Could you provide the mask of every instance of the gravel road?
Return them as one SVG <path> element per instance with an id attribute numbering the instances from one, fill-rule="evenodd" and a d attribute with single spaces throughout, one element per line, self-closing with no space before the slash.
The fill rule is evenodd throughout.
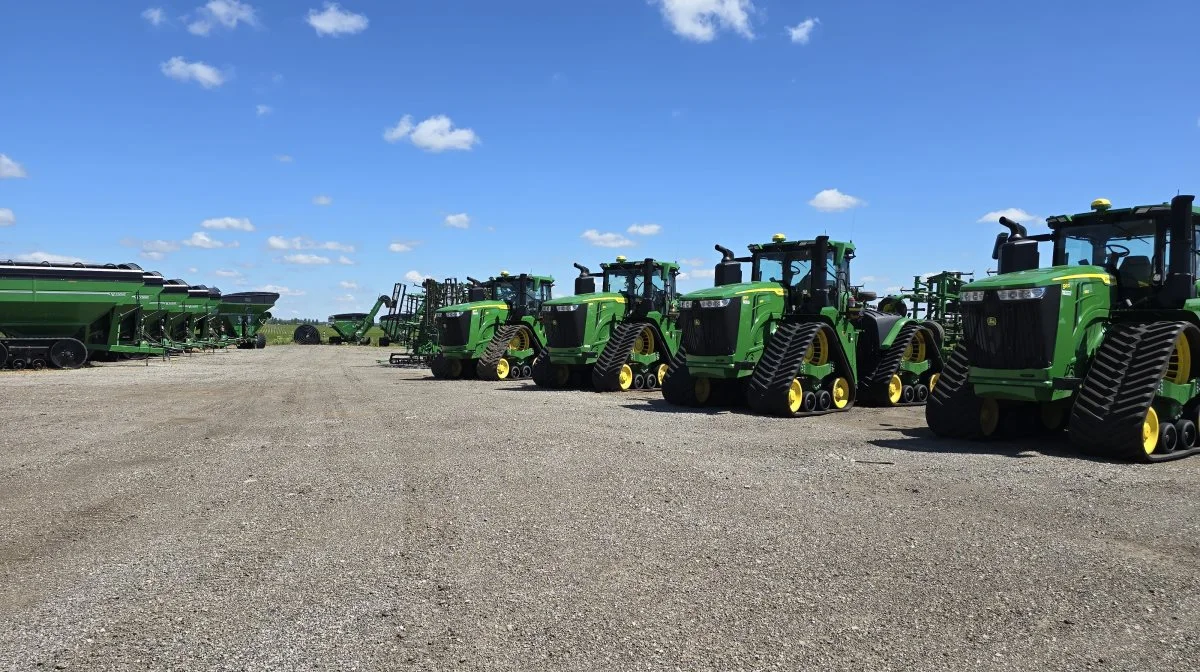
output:
<path id="1" fill-rule="evenodd" d="M 865 410 L 813 419 L 781 420 L 734 412 L 678 412 L 652 393 L 547 392 L 524 382 L 433 381 L 426 372 L 380 367 L 378 348 L 275 346 L 140 363 L 108 364 L 73 372 L 0 373 L 0 669 L 108 669 L 829 670 L 1191 670 L 1200 662 L 1200 515 L 1200 458 L 1150 467 L 1081 459 L 1059 442 L 975 444 L 933 441 L 919 409 Z"/>

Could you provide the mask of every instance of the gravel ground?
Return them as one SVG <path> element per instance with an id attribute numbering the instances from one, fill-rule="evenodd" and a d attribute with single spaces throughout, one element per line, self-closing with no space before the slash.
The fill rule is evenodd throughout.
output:
<path id="1" fill-rule="evenodd" d="M 971 444 L 930 440 L 920 409 L 868 410 L 805 420 L 770 419 L 737 412 L 677 412 L 652 393 L 546 392 L 524 382 L 433 381 L 424 372 L 380 367 L 380 348 L 283 346 L 58 372 L 0 373 L 0 669 L 513 669 L 1186 670 L 1199 661 L 1200 458 L 1153 467 L 1095 462 L 1073 455 L 1060 442 Z"/>

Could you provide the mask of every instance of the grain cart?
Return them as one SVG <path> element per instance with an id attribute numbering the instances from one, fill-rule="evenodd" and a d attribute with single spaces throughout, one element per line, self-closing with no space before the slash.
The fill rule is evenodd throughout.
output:
<path id="1" fill-rule="evenodd" d="M 928 426 L 938 436 L 977 440 L 1008 432 L 1068 430 L 1070 441 L 1082 450 L 1105 458 L 1154 462 L 1183 457 L 1200 451 L 1196 436 L 1197 413 L 1200 408 L 1200 366 L 1192 353 L 1200 350 L 1200 300 L 1197 296 L 1197 212 L 1192 195 L 1179 195 L 1168 204 L 1113 209 L 1105 198 L 1094 201 L 1089 212 L 1047 218 L 1049 233 L 1030 235 L 1024 226 L 1002 217 L 999 222 L 1010 230 L 998 235 L 992 257 L 998 260 L 998 274 L 966 285 L 961 294 L 965 336 L 949 361 L 925 411 Z M 1039 243 L 1048 243 L 1052 255 L 1049 267 L 1040 267 Z"/>
<path id="2" fill-rule="evenodd" d="M 884 297 L 879 303 L 879 312 L 911 316 L 922 321 L 931 323 L 931 328 L 940 329 L 943 354 L 948 356 L 962 337 L 962 318 L 959 305 L 959 294 L 963 285 L 971 280 L 973 273 L 956 271 L 944 271 L 932 275 L 914 276 L 912 288 L 903 290 L 901 295 Z"/>
<path id="3" fill-rule="evenodd" d="M 281 295 L 273 292 L 239 292 L 221 296 L 219 315 L 222 335 L 232 344 L 242 349 L 264 348 L 267 343 L 265 334 L 260 333 L 260 329 L 271 317 L 270 311 Z"/>
<path id="4" fill-rule="evenodd" d="M 394 308 L 394 302 L 390 296 L 380 295 L 369 313 L 346 313 L 330 315 L 327 323 L 336 334 L 329 337 L 328 343 L 333 346 L 345 343 L 360 345 L 371 345 L 371 339 L 367 334 L 374 325 L 376 316 L 383 307 Z M 294 342 L 305 345 L 315 345 L 321 342 L 319 330 L 313 325 L 306 324 L 296 327 L 293 336 Z"/>
<path id="5" fill-rule="evenodd" d="M 115 265 L 54 264 L 47 262 L 32 264 L 6 261 L 0 263 L 0 331 L 5 335 L 0 340 L 0 367 L 21 368 L 77 368 L 83 365 L 92 353 L 123 352 L 132 354 L 147 352 L 148 347 L 121 344 L 120 323 L 137 306 L 137 293 L 145 291 L 147 274 L 133 264 Z"/>
<path id="6" fill-rule="evenodd" d="M 475 376 L 489 381 L 531 376 L 534 359 L 544 351 L 545 333 L 538 317 L 543 303 L 552 299 L 553 277 L 522 274 L 514 276 L 503 270 L 499 275 L 482 282 L 469 278 L 468 303 L 444 306 L 437 311 L 437 324 L 441 350 L 430 363 L 432 374 L 437 378 L 457 378 Z"/>
<path id="7" fill-rule="evenodd" d="M 573 380 L 586 379 L 598 392 L 656 388 L 678 348 L 680 335 L 677 323 L 676 288 L 677 264 L 648 259 L 632 262 L 619 255 L 614 263 L 601 263 L 601 273 L 593 273 L 585 266 L 574 264 L 581 273 L 575 281 L 575 296 L 554 299 L 543 304 L 541 318 L 547 337 L 547 353 L 533 365 L 533 378 L 538 387 L 563 388 Z M 596 281 L 602 278 L 602 292 L 596 292 Z"/>
<path id="8" fill-rule="evenodd" d="M 717 246 L 723 257 L 715 272 L 717 286 L 684 295 L 680 300 L 680 321 L 683 332 L 681 351 L 672 362 L 662 387 L 664 399 L 676 405 L 700 406 L 715 402 L 736 403 L 744 399 L 755 412 L 791 417 L 847 410 L 859 401 L 888 406 L 923 402 L 942 365 L 935 330 L 906 316 L 884 314 L 864 307 L 875 295 L 853 289 L 850 284 L 850 263 L 855 249 L 852 243 L 831 241 L 826 235 L 812 240 L 790 241 L 778 233 L 770 243 L 749 245 L 751 256 L 737 259 L 729 249 Z M 751 263 L 752 281 L 742 282 L 741 263 Z"/>

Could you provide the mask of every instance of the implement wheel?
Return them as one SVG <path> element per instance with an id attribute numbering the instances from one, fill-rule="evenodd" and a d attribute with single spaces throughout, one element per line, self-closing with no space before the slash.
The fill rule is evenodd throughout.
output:
<path id="1" fill-rule="evenodd" d="M 87 361 L 88 352 L 83 343 L 75 339 L 68 338 L 56 341 L 51 347 L 49 353 L 50 362 L 57 368 L 64 369 L 76 369 L 82 366 Z"/>
<path id="2" fill-rule="evenodd" d="M 262 349 L 266 347 L 267 343 L 266 337 L 262 334 L 258 334 L 255 338 L 254 347 L 257 349 Z"/>
<path id="3" fill-rule="evenodd" d="M 3 369 L 7 367 L 8 351 L 6 347 L 2 344 L 0 344 L 0 369 Z"/>
<path id="4" fill-rule="evenodd" d="M 315 345 L 320 344 L 321 340 L 320 332 L 315 326 L 308 324 L 304 324 L 297 327 L 293 333 L 293 341 L 298 344 L 303 345 Z"/>

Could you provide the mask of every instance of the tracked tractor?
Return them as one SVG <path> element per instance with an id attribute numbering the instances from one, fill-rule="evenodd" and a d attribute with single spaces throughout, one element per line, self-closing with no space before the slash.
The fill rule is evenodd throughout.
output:
<path id="1" fill-rule="evenodd" d="M 853 288 L 850 282 L 850 263 L 856 251 L 852 243 L 831 241 L 826 235 L 810 240 L 789 241 L 779 233 L 769 243 L 749 245 L 750 256 L 738 258 L 727 248 L 716 246 L 723 256 L 715 271 L 716 287 L 687 294 L 680 299 L 680 320 L 683 336 L 679 354 L 673 359 L 662 387 L 664 399 L 673 404 L 690 406 L 747 403 L 755 412 L 788 417 L 846 411 L 859 402 L 887 406 L 923 403 L 942 366 L 936 330 L 907 316 L 887 314 L 864 307 L 876 295 Z M 742 282 L 742 263 L 751 264 L 751 282 Z"/>
<path id="2" fill-rule="evenodd" d="M 631 262 L 619 255 L 614 263 L 601 263 L 601 273 L 592 273 L 587 267 L 575 264 L 580 273 L 575 282 L 575 296 L 554 299 L 543 304 L 541 319 L 547 335 L 547 353 L 533 365 L 533 378 L 538 387 L 564 388 L 573 381 L 589 383 L 597 391 L 625 391 L 631 389 L 652 389 L 659 385 L 679 344 L 676 280 L 679 270 L 678 264 L 649 259 Z M 602 292 L 596 292 L 596 279 L 602 279 Z"/>
<path id="3" fill-rule="evenodd" d="M 938 436 L 969 439 L 1067 429 L 1070 441 L 1082 450 L 1105 458 L 1154 462 L 1182 457 L 1200 451 L 1195 428 L 1200 404 L 1200 366 L 1192 354 L 1200 350 L 1200 300 L 1197 296 L 1197 213 L 1193 196 L 1181 195 L 1164 204 L 1114 209 L 1105 198 L 1094 201 L 1089 212 L 1047 218 L 1049 233 L 1030 235 L 1023 225 L 1001 217 L 1008 231 L 998 235 L 993 251 L 999 274 L 965 285 L 961 294 L 964 329 L 963 342 L 954 351 L 925 411 L 928 425 Z M 1039 244 L 1050 248 L 1050 266 L 1041 267 Z"/>
<path id="4" fill-rule="evenodd" d="M 514 276 L 505 271 L 483 282 L 469 277 L 468 303 L 444 306 L 438 310 L 436 320 L 440 341 L 440 351 L 430 363 L 431 371 L 436 378 L 449 379 L 469 377 L 491 380 L 531 377 L 534 360 L 545 351 L 545 332 L 538 318 L 543 304 L 552 298 L 553 277 L 521 274 Z"/>

